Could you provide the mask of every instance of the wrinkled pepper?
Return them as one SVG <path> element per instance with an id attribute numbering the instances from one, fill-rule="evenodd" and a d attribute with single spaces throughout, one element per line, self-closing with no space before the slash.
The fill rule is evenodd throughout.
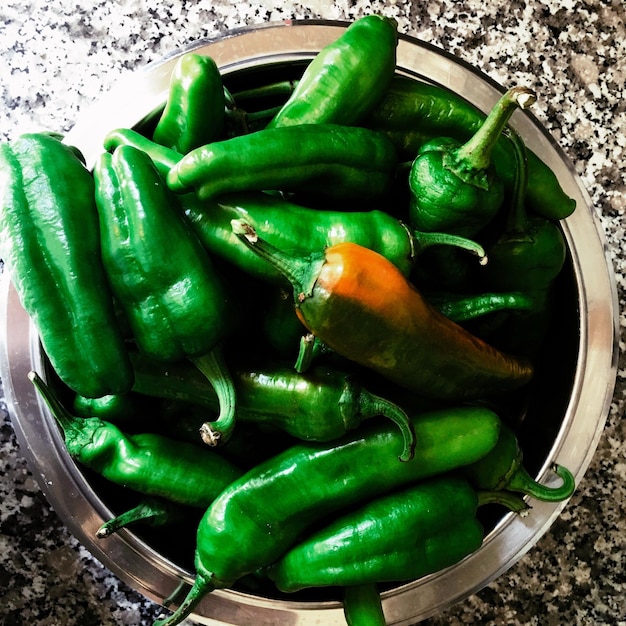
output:
<path id="1" fill-rule="evenodd" d="M 394 19 L 378 15 L 367 15 L 353 22 L 336 41 L 329 44 L 318 53 L 307 67 L 289 99 L 268 124 L 269 129 L 294 125 L 327 123 L 349 125 L 357 124 L 377 104 L 394 74 L 396 65 L 397 23 Z"/>
<path id="2" fill-rule="evenodd" d="M 382 198 L 392 185 L 397 159 L 395 148 L 385 135 L 368 129 L 328 124 L 309 124 L 298 126 L 263 129 L 246 135 L 234 137 L 202 146 L 184 155 L 167 174 L 168 187 L 178 193 L 195 191 L 200 199 L 207 199 L 235 191 L 258 190 L 304 191 L 323 196 L 364 199 Z"/>
<path id="3" fill-rule="evenodd" d="M 409 177 L 411 193 L 410 222 L 414 228 L 424 231 L 444 231 L 466 236 L 474 235 L 487 225 L 497 214 L 504 199 L 504 183 L 498 176 L 492 162 L 492 150 L 513 113 L 518 106 L 526 108 L 536 101 L 536 95 L 527 88 L 516 87 L 507 91 L 498 101 L 480 128 L 469 141 L 461 144 L 455 139 L 447 137 L 430 140 L 421 147 L 412 165 Z"/>
<path id="4" fill-rule="evenodd" d="M 351 243 L 345 243 L 327 248 L 318 254 L 303 258 L 286 254 L 263 241 L 249 225 L 240 221 L 233 221 L 233 228 L 244 243 L 283 272 L 292 284 L 296 313 L 307 329 L 338 354 L 376 372 L 399 386 L 425 397 L 452 401 L 483 397 L 517 389 L 529 382 L 533 373 L 532 365 L 495 349 L 436 311 L 394 265 L 378 253 Z"/>
<path id="5" fill-rule="evenodd" d="M 412 461 L 398 463 L 397 458 L 404 445 L 400 432 L 379 425 L 368 425 L 332 444 L 308 443 L 295 446 L 252 469 L 224 490 L 207 510 L 198 528 L 195 561 L 196 576 L 192 588 L 173 614 L 155 622 L 155 626 L 174 626 L 190 614 L 206 593 L 231 586 L 242 577 L 272 564 L 302 536 L 305 531 L 326 516 L 431 476 L 458 468 L 481 458 L 496 444 L 500 425 L 498 416 L 489 410 L 475 407 L 464 407 L 451 410 L 421 414 L 411 420 L 419 443 Z"/>
<path id="6" fill-rule="evenodd" d="M 120 146 L 112 154 L 102 153 L 94 169 L 104 264 L 113 290 L 125 312 L 140 350 L 154 358 L 169 362 L 184 359 L 190 359 L 213 384 L 220 399 L 220 416 L 205 434 L 205 442 L 212 446 L 231 435 L 235 420 L 235 396 L 233 383 L 222 355 L 221 343 L 231 329 L 235 315 L 229 296 L 207 253 L 174 206 L 162 178 L 147 155 L 133 146 Z"/>
<path id="7" fill-rule="evenodd" d="M 400 76 L 395 76 L 382 99 L 364 122 L 366 126 L 383 132 L 394 142 L 401 159 L 413 160 L 423 144 L 437 137 L 448 136 L 460 142 L 468 141 L 473 134 L 477 132 L 485 120 L 485 114 L 456 93 L 438 85 L 430 84 Z M 566 194 L 554 172 L 530 150 L 529 153 L 529 183 L 527 191 L 527 203 L 533 213 L 554 220 L 564 219 L 574 212 L 576 205 L 575 200 Z M 493 149 L 493 161 L 498 177 L 504 181 L 509 191 L 514 185 L 515 159 L 513 148 L 503 135 Z"/>
<path id="8" fill-rule="evenodd" d="M 154 130 L 152 137 L 155 142 L 184 154 L 197 147 L 219 139 L 223 133 L 226 102 L 221 74 L 214 60 L 210 57 L 190 52 L 180 57 L 175 65 L 171 76 L 166 104 Z"/>
<path id="9" fill-rule="evenodd" d="M 128 391 L 133 383 L 132 370 L 113 305 L 113 298 L 99 254 L 98 216 L 94 199 L 94 183 L 77 150 L 62 143 L 57 136 L 44 133 L 24 134 L 0 146 L 0 254 L 22 305 L 36 326 L 44 349 L 55 371 L 68 387 L 87 398 Z"/>

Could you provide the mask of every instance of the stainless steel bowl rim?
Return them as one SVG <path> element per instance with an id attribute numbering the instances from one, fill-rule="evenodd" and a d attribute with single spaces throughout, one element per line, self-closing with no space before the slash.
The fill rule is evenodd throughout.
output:
<path id="1" fill-rule="evenodd" d="M 182 580 L 190 583 L 193 575 L 164 558 L 130 531 L 123 531 L 103 541 L 94 539 L 95 530 L 112 515 L 68 456 L 57 428 L 25 376 L 30 369 L 41 370 L 43 361 L 36 330 L 27 317 L 5 275 L 0 303 L 2 350 L 0 354 L 0 374 L 21 450 L 42 490 L 70 531 L 113 573 L 152 600 L 162 602 Z M 516 111 L 511 122 L 532 149 L 555 171 L 566 192 L 577 200 L 577 211 L 562 224 L 571 255 L 580 304 L 579 353 L 573 391 L 560 431 L 537 478 L 546 483 L 554 480 L 549 467 L 557 461 L 570 469 L 579 484 L 595 452 L 604 427 L 614 388 L 617 364 L 617 298 L 615 282 L 600 226 L 590 199 L 570 161 L 533 115 Z M 65 140 L 81 149 L 90 166 L 102 149 L 103 136 L 114 128 L 131 127 L 164 104 L 173 66 L 181 55 L 191 51 L 213 56 L 224 75 L 265 64 L 271 65 L 311 59 L 323 46 L 339 37 L 347 22 L 306 20 L 267 24 L 231 31 L 217 38 L 199 40 L 171 54 L 120 81 L 110 92 L 81 115 Z M 383 593 L 383 606 L 388 624 L 411 624 L 428 617 L 481 589 L 516 563 L 539 540 L 567 504 L 534 502 L 531 514 L 524 518 L 509 513 L 486 537 L 483 547 L 454 567 Z M 243 626 L 283 624 L 340 626 L 346 623 L 339 602 L 309 603 L 271 600 L 224 589 L 208 595 L 194 616 L 200 623 Z M 450 88 L 486 112 L 505 89 L 473 67 L 435 46 L 400 34 L 397 53 L 399 72 L 420 80 L 426 80 Z"/>

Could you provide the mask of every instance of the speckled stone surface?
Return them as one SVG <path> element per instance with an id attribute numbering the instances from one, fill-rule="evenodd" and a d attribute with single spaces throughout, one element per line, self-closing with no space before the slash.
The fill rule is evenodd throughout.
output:
<path id="1" fill-rule="evenodd" d="M 572 160 L 598 212 L 616 274 L 620 309 L 623 305 L 626 274 L 626 118 L 624 92 L 626 81 L 626 11 L 622 0 L 514 0 L 504 3 L 487 0 L 409 2 L 405 1 L 315 0 L 305 3 L 271 0 L 233 3 L 222 0 L 156 3 L 139 0 L 72 2 L 68 0 L 9 0 L 0 7 L 0 131 L 3 141 L 28 130 L 68 130 L 80 112 L 125 74 L 196 39 L 245 25 L 295 18 L 353 19 L 373 11 L 396 17 L 401 31 L 432 43 L 475 65 L 501 84 L 524 82 L 534 86 L 541 96 L 533 111 Z M 605 431 L 587 474 L 567 508 L 539 543 L 503 576 L 473 596 L 425 623 L 434 626 L 469 624 L 560 626 L 626 626 L 626 428 L 623 421 L 626 365 L 620 357 L 617 385 Z M 150 625 L 160 609 L 123 584 L 97 562 L 69 533 L 45 500 L 24 461 L 14 437 L 9 416 L 3 403 L 0 408 L 0 622 L 8 626 L 41 626 Z M 626 323 L 620 316 L 620 331 Z"/>

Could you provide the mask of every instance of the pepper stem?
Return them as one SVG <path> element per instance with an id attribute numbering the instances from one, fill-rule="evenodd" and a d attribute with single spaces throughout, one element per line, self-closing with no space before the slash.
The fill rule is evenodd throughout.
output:
<path id="1" fill-rule="evenodd" d="M 147 498 L 133 508 L 128 510 L 117 516 L 105 522 L 96 532 L 96 538 L 106 538 L 117 532 L 121 529 L 137 523 L 145 523 L 155 527 L 164 525 L 168 523 L 176 513 L 180 505 L 175 505 L 164 500 L 153 498 Z"/>
<path id="2" fill-rule="evenodd" d="M 299 373 L 304 373 L 309 369 L 312 363 L 318 356 L 333 352 L 331 348 L 313 334 L 307 333 L 300 338 L 299 349 L 294 368 Z"/>
<path id="3" fill-rule="evenodd" d="M 62 404 L 50 388 L 43 380 L 38 373 L 34 371 L 30 371 L 27 376 L 48 407 L 52 415 L 62 430 L 67 449 L 71 456 L 78 455 L 83 446 L 90 443 L 96 430 L 106 424 L 100 419 L 95 417 L 89 418 L 80 418 L 70 413 Z"/>
<path id="4" fill-rule="evenodd" d="M 232 219 L 231 224 L 234 234 L 249 248 L 283 274 L 292 285 L 295 297 L 307 296 L 311 293 L 318 273 L 317 269 L 324 263 L 324 253 L 312 254 L 307 257 L 296 257 L 285 253 L 259 237 L 256 231 L 249 223 L 239 219 Z"/>
<path id="5" fill-rule="evenodd" d="M 557 487 L 550 487 L 537 482 L 528 473 L 521 464 L 518 468 L 512 475 L 507 482 L 506 489 L 526 494 L 538 500 L 548 502 L 559 502 L 568 498 L 572 495 L 575 489 L 575 479 L 571 472 L 566 468 L 557 464 L 553 464 L 552 469 L 562 480 L 562 484 Z"/>
<path id="6" fill-rule="evenodd" d="M 485 174 L 491 162 L 491 153 L 513 113 L 517 107 L 526 109 L 536 102 L 536 94 L 531 90 L 522 86 L 517 86 L 505 92 L 494 106 L 477 132 L 467 142 L 457 149 L 445 154 L 443 164 L 465 182 L 483 188 L 487 186 Z"/>
<path id="7" fill-rule="evenodd" d="M 372 583 L 345 587 L 343 593 L 343 601 L 344 613 L 346 620 L 347 626 L 386 626 L 386 620 L 383 612 L 381 599 L 376 584 Z"/>
<path id="8" fill-rule="evenodd" d="M 408 462 L 413 458 L 416 444 L 414 428 L 408 416 L 404 410 L 394 403 L 360 387 L 357 399 L 358 405 L 358 412 L 362 420 L 377 416 L 382 416 L 389 419 L 398 426 L 402 435 L 404 443 L 404 447 L 399 459 L 402 462 Z"/>
<path id="9" fill-rule="evenodd" d="M 480 265 L 483 266 L 488 263 L 487 255 L 483 247 L 478 243 L 462 236 L 438 232 L 428 232 L 415 230 L 408 233 L 412 241 L 415 257 L 427 249 L 436 246 L 450 246 L 464 250 L 477 257 Z"/>
<path id="10" fill-rule="evenodd" d="M 179 624 L 190 615 L 193 610 L 200 602 L 206 594 L 214 590 L 213 586 L 208 579 L 199 574 L 197 574 L 193 585 L 185 598 L 176 611 L 166 618 L 158 619 L 153 623 L 153 626 L 175 626 Z"/>
<path id="11" fill-rule="evenodd" d="M 507 218 L 506 227 L 506 231 L 508 234 L 524 232 L 527 228 L 528 224 L 528 216 L 525 205 L 525 201 L 528 183 L 528 175 L 527 152 L 525 144 L 521 137 L 516 131 L 511 128 L 507 128 L 505 132 L 506 137 L 510 140 L 513 146 L 516 166 L 510 210 Z"/>
<path id="12" fill-rule="evenodd" d="M 494 503 L 503 505 L 512 511 L 523 516 L 525 516 L 531 508 L 522 498 L 516 494 L 506 491 L 477 491 L 478 501 L 478 506 Z"/>
<path id="13" fill-rule="evenodd" d="M 236 419 L 235 411 L 236 403 L 236 394 L 233 380 L 224 358 L 221 346 L 217 346 L 205 356 L 190 359 L 208 380 L 215 391 L 219 405 L 219 413 L 216 420 L 203 423 L 200 428 L 200 434 L 203 441 L 208 445 L 213 447 L 228 440 L 232 434 Z"/>

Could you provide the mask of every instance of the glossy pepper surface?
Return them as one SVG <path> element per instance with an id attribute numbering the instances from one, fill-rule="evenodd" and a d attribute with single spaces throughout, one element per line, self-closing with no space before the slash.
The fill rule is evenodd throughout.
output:
<path id="1" fill-rule="evenodd" d="M 451 566 L 478 549 L 482 544 L 484 533 L 482 526 L 475 516 L 482 499 L 466 479 L 454 476 L 444 476 L 419 482 L 420 483 L 374 499 L 364 505 L 336 518 L 320 529 L 300 541 L 266 571 L 282 592 L 293 592 L 310 587 L 347 586 L 392 582 L 407 582 Z M 514 505 L 524 511 L 525 506 L 521 500 Z M 503 496 L 504 502 L 512 499 L 507 496 Z"/>
<path id="2" fill-rule="evenodd" d="M 414 228 L 427 231 L 442 231 L 465 235 L 474 235 L 488 224 L 499 210 L 504 198 L 504 183 L 498 176 L 491 159 L 493 149 L 514 110 L 519 106 L 526 108 L 536 101 L 536 96 L 528 88 L 516 87 L 506 92 L 496 104 L 478 131 L 466 143 L 461 144 L 452 138 L 439 138 L 431 140 L 422 146 L 413 162 L 409 176 L 411 195 L 410 223 Z"/>
<path id="3" fill-rule="evenodd" d="M 94 169 L 104 264 L 113 290 L 126 314 L 139 349 L 154 358 L 169 362 L 189 358 L 211 381 L 220 395 L 222 413 L 214 426 L 214 438 L 206 441 L 214 444 L 221 436 L 228 437 L 234 426 L 234 391 L 230 376 L 223 362 L 220 343 L 230 330 L 234 314 L 224 285 L 215 270 L 207 253 L 173 205 L 163 180 L 147 155 L 133 146 L 121 146 L 112 154 L 103 152 Z"/>
<path id="4" fill-rule="evenodd" d="M 257 466 L 229 486 L 207 510 L 198 528 L 195 559 L 196 577 L 193 587 L 175 612 L 166 619 L 154 623 L 159 626 L 172 626 L 181 622 L 193 609 L 205 594 L 217 588 L 228 588 L 241 577 L 273 563 L 310 527 L 325 516 L 433 475 L 461 467 L 482 457 L 495 445 L 501 422 L 495 413 L 476 406 L 422 414 L 412 419 L 418 445 L 411 461 L 400 463 L 397 458 L 404 444 L 398 430 L 380 425 L 368 425 L 332 444 L 300 444 Z"/>
<path id="5" fill-rule="evenodd" d="M 128 390 L 133 382 L 132 370 L 113 306 L 113 299 L 99 253 L 100 247 L 93 179 L 74 149 L 62 143 L 57 137 L 44 133 L 24 134 L 14 141 L 0 145 L 0 253 L 22 304 L 37 328 L 45 351 L 59 377 L 72 389 L 83 396 L 96 397 Z"/>
<path id="6" fill-rule="evenodd" d="M 394 19 L 376 15 L 367 15 L 351 24 L 340 37 L 322 49 L 307 67 L 290 98 L 269 123 L 268 128 L 315 123 L 328 123 L 348 125 L 356 124 L 368 113 L 381 97 L 394 74 L 396 64 L 397 24 Z"/>
<path id="7" fill-rule="evenodd" d="M 439 137 L 451 137 L 463 143 L 477 132 L 485 120 L 485 114 L 460 96 L 445 88 L 400 76 L 395 76 L 382 99 L 365 121 L 365 125 L 385 133 L 394 143 L 402 159 L 413 160 L 422 146 L 429 141 Z M 533 213 L 554 220 L 563 219 L 574 213 L 576 202 L 566 194 L 552 169 L 529 150 L 529 183 L 527 191 L 528 206 Z M 503 136 L 497 142 L 493 149 L 493 163 L 499 178 L 503 180 L 508 191 L 514 186 L 515 156 L 510 142 Z"/>
<path id="8" fill-rule="evenodd" d="M 302 375 L 291 367 L 265 361 L 262 365 L 236 364 L 231 368 L 237 395 L 237 416 L 239 421 L 271 426 L 302 440 L 325 441 L 336 439 L 356 428 L 365 420 L 379 416 L 385 417 L 396 423 L 402 432 L 405 443 L 401 458 L 408 461 L 415 445 L 413 433 L 406 413 L 397 405 L 365 389 L 356 376 L 338 368 L 320 366 Z M 218 405 L 216 394 L 198 370 L 181 364 L 166 367 L 137 355 L 133 359 L 136 376 L 134 390 L 148 396 L 179 400 L 213 409 Z"/>
<path id="9" fill-rule="evenodd" d="M 171 76 L 166 104 L 153 133 L 154 141 L 167 147 L 183 153 L 220 138 L 224 128 L 225 109 L 226 103 L 221 74 L 214 60 L 210 57 L 194 53 L 186 53 L 176 62 Z"/>
<path id="10" fill-rule="evenodd" d="M 201 508 L 207 507 L 225 487 L 242 475 L 242 471 L 214 451 L 202 446 L 175 441 L 154 433 L 127 435 L 116 426 L 96 418 L 78 418 L 67 411 L 51 390 L 35 372 L 30 372 L 30 379 L 43 398 L 62 430 L 68 452 L 73 459 L 111 481 L 119 485 L 147 495 L 160 496 L 174 502 Z"/>
<path id="11" fill-rule="evenodd" d="M 296 313 L 306 328 L 339 355 L 369 368 L 402 387 L 428 398 L 455 400 L 483 397 L 519 388 L 531 379 L 533 371 L 530 364 L 503 353 L 475 337 L 431 307 L 418 291 L 390 261 L 368 249 L 348 242 L 330 247 L 318 255 L 304 258 L 287 255 L 264 242 L 249 225 L 234 220 L 233 228 L 248 245 L 283 271 L 293 285 Z"/>
<path id="12" fill-rule="evenodd" d="M 306 191 L 336 198 L 362 198 L 381 197 L 390 189 L 397 160 L 395 147 L 384 134 L 363 128 L 326 124 L 309 124 L 298 126 L 265 129 L 202 146 L 186 154 L 167 174 L 167 184 L 174 192 L 188 192 L 194 190 L 201 199 L 212 198 L 233 191 L 279 189 L 285 191 Z"/>

